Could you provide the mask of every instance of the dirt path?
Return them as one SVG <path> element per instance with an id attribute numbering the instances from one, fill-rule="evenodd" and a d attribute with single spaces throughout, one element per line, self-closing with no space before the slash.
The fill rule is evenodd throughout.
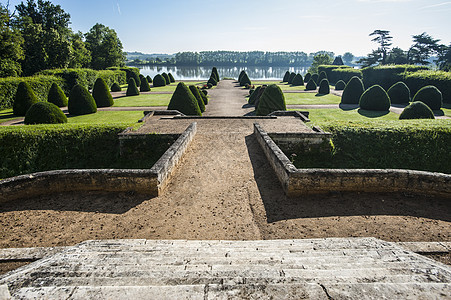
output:
<path id="1" fill-rule="evenodd" d="M 210 101 L 204 114 L 204 116 L 242 116 L 250 112 L 254 111 L 254 107 L 249 107 L 245 108 L 247 103 L 247 98 L 244 97 L 248 94 L 248 90 L 237 88 L 238 84 L 235 80 L 221 80 L 218 85 L 215 89 L 209 90 Z"/>

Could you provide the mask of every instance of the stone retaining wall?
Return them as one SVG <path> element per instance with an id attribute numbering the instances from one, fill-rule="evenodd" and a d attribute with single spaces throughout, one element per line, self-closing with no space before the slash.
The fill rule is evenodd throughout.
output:
<path id="1" fill-rule="evenodd" d="M 419 193 L 449 197 L 451 198 L 451 175 L 430 172 L 396 169 L 297 169 L 266 132 L 256 123 L 254 126 L 254 133 L 265 154 L 279 179 L 286 194 L 291 197 L 300 195 L 316 193 L 326 193 L 332 191 L 365 192 L 396 192 Z"/>

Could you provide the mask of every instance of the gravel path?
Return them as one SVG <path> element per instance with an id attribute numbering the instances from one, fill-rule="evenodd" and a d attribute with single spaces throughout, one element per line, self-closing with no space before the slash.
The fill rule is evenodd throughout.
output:
<path id="1" fill-rule="evenodd" d="M 240 88 L 236 88 L 239 84 L 235 80 L 221 80 L 216 88 L 208 91 L 210 97 L 210 101 L 204 114 L 204 116 L 242 116 L 255 110 L 253 107 L 247 107 L 247 98 L 244 96 L 248 95 L 248 91 Z"/>

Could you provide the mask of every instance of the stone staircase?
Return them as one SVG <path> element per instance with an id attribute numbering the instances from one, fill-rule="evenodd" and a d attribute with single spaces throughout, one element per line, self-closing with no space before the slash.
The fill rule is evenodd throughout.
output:
<path id="1" fill-rule="evenodd" d="M 373 238 L 330 238 L 326 239 L 296 240 L 227 241 L 148 240 L 118 240 L 88 241 L 18 269 L 0 277 L 0 298 L 25 299 L 35 298 L 56 299 L 234 299 L 337 299 L 348 298 L 371 299 L 418 299 L 443 299 L 451 296 L 451 268 L 447 266 L 406 250 L 394 244 Z"/>

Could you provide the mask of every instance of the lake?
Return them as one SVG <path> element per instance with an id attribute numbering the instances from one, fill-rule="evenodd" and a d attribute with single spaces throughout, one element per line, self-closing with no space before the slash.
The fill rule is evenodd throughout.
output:
<path id="1" fill-rule="evenodd" d="M 247 73 L 251 80 L 281 80 L 288 69 L 291 72 L 299 73 L 303 75 L 307 72 L 307 68 L 303 67 L 295 68 L 297 67 L 217 67 L 220 77 L 238 78 L 240 72 L 244 69 Z M 173 66 L 137 66 L 140 70 L 141 74 L 145 76 L 149 75 L 152 79 L 156 75 L 164 72 L 172 74 L 176 80 L 208 80 L 211 73 L 212 67 L 195 67 Z"/>

